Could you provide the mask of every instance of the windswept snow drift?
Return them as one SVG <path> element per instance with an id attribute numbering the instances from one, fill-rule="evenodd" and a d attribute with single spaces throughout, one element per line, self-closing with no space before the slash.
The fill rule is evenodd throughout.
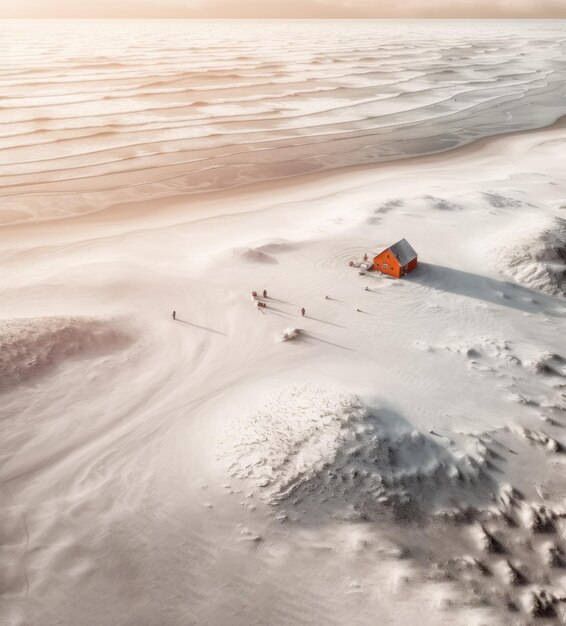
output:
<path id="1" fill-rule="evenodd" d="M 561 218 L 541 215 L 531 215 L 520 220 L 516 225 L 497 234 L 489 240 L 487 246 L 500 271 L 512 277 L 523 286 L 539 290 L 551 295 L 566 295 L 566 220 Z"/>
<path id="2" fill-rule="evenodd" d="M 226 256 L 230 257 L 234 260 L 250 263 L 258 263 L 273 264 L 278 262 L 272 256 L 256 248 L 250 247 L 239 247 L 231 249 Z"/>
<path id="3" fill-rule="evenodd" d="M 385 409 L 368 406 L 355 394 L 337 392 L 325 387 L 307 384 L 288 388 L 277 394 L 263 406 L 246 417 L 239 416 L 230 427 L 222 444 L 224 460 L 228 460 L 232 476 L 251 480 L 262 498 L 271 503 L 301 504 L 304 509 L 310 501 L 319 510 L 329 508 L 339 516 L 370 518 L 388 511 L 406 515 L 440 502 L 443 496 L 453 495 L 467 484 L 476 484 L 485 480 L 486 450 L 476 441 L 465 451 L 450 445 L 443 445 L 415 429 L 401 417 Z"/>
<path id="4" fill-rule="evenodd" d="M 274 238 L 252 243 L 248 245 L 232 248 L 219 256 L 221 260 L 225 261 L 253 263 L 275 264 L 279 261 L 275 258 L 277 254 L 292 251 L 297 245 L 287 240 L 278 238 Z"/>
<path id="5" fill-rule="evenodd" d="M 125 347 L 131 340 L 131 336 L 122 325 L 114 320 L 83 317 L 40 317 L 38 318 L 20 318 L 0 321 L 0 392 L 16 386 L 56 368 L 67 359 L 74 357 L 92 357 Z"/>

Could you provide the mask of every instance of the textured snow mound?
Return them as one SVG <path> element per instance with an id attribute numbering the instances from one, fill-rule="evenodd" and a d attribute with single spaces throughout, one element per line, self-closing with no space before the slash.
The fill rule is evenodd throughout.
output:
<path id="1" fill-rule="evenodd" d="M 416 509 L 434 503 L 439 496 L 485 479 L 486 451 L 475 439 L 468 451 L 455 449 L 417 431 L 404 419 L 385 410 L 368 406 L 356 395 L 337 392 L 328 388 L 307 384 L 291 387 L 276 395 L 262 407 L 249 415 L 235 420 L 224 437 L 222 458 L 228 461 L 231 476 L 250 480 L 262 497 L 272 504 L 285 502 L 307 506 L 309 502 L 315 503 L 319 512 L 325 504 L 336 511 L 366 517 L 391 509 L 397 512 Z"/>
<path id="2" fill-rule="evenodd" d="M 42 318 L 19 318 L 0 321 L 0 391 L 6 391 L 36 376 L 42 375 L 55 368 L 68 358 L 75 357 L 92 357 L 125 347 L 131 339 L 127 331 L 115 321 L 94 318 L 72 317 L 44 317 Z"/>
<path id="3" fill-rule="evenodd" d="M 279 337 L 280 342 L 281 341 L 287 341 L 292 340 L 299 336 L 300 332 L 301 332 L 300 329 L 296 328 L 288 328 L 281 333 Z"/>
<path id="4" fill-rule="evenodd" d="M 499 270 L 513 277 L 516 281 L 524 286 L 542 291 L 551 295 L 566 295 L 566 220 L 558 217 L 532 216 L 509 229 L 495 235 L 488 243 L 488 247 L 495 260 Z"/>
<path id="5" fill-rule="evenodd" d="M 278 263 L 276 258 L 277 254 L 287 252 L 294 249 L 296 245 L 284 239 L 274 238 L 276 239 L 267 239 L 244 246 L 232 248 L 221 255 L 221 259 L 231 260 L 235 260 L 246 263 L 253 263 L 274 264 Z"/>
<path id="6" fill-rule="evenodd" d="M 277 262 L 272 256 L 256 248 L 248 247 L 238 247 L 231 250 L 229 254 L 238 260 L 247 263 L 256 263 L 273 264 Z"/>

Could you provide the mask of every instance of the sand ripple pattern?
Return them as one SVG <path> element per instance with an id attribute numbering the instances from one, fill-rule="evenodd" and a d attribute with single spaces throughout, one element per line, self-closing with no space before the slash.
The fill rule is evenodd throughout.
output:
<path id="1" fill-rule="evenodd" d="M 487 135 L 547 124 L 566 112 L 566 37 L 558 24 L 536 22 L 471 24 L 356 22 L 239 22 L 237 28 L 227 22 L 50 22 L 3 22 L 0 49 L 3 61 L 0 71 L 0 223 L 51 218 L 107 207 L 111 202 L 215 190 L 264 180 L 445 150 Z"/>

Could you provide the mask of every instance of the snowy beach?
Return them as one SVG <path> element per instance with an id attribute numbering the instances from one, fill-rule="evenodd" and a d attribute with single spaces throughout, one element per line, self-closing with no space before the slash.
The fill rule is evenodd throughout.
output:
<path id="1" fill-rule="evenodd" d="M 146 81 L 163 83 L 185 42 L 167 47 L 168 27 L 147 39 L 163 56 L 156 63 L 141 34 L 123 46 L 135 57 L 135 70 L 100 66 L 117 62 L 116 42 L 103 44 L 93 68 L 70 73 L 45 55 L 17 60 L 1 77 L 5 94 L 0 115 L 2 143 L 0 219 L 0 318 L 2 618 L 9 625 L 174 624 L 373 624 L 449 626 L 565 623 L 566 489 L 564 481 L 566 406 L 566 205 L 563 36 L 557 27 L 534 22 L 522 29 L 497 22 L 471 33 L 458 30 L 444 52 L 424 26 L 411 26 L 402 48 L 393 35 L 363 39 L 359 51 L 332 25 L 316 40 L 313 22 L 300 27 L 299 36 L 318 43 L 306 58 L 304 45 L 284 61 L 285 89 L 253 56 L 279 58 L 284 41 L 275 24 L 256 51 L 249 51 L 252 26 L 215 53 L 186 55 L 186 85 L 178 75 L 156 95 L 139 95 L 140 57 L 153 64 Z M 405 237 L 420 255 L 417 270 L 399 280 L 350 266 Z M 191 105 L 181 113 L 178 98 L 194 101 L 195 71 L 216 67 L 211 99 L 227 99 L 217 81 L 234 65 L 234 48 L 244 68 L 230 98 L 240 89 L 240 104 Z M 268 73 L 269 94 L 287 106 L 260 123 L 272 101 L 250 104 L 260 74 Z M 403 102 L 366 110 L 372 96 L 388 82 Z M 311 149 L 297 146 L 301 133 L 312 143 L 315 127 L 345 135 Z M 249 294 L 267 289 L 266 308 L 257 308 Z M 139 92 L 117 105 L 114 95 L 135 87 Z M 470 88 L 475 72 L 487 76 L 476 93 Z M 233 163 L 228 152 L 239 151 L 246 134 L 246 154 Z M 172 114 L 149 112 L 156 97 Z M 366 74 L 386 64 L 389 79 Z M 462 74 L 438 84 L 447 67 Z M 296 338 L 281 342 L 282 332 L 299 328 Z M 316 86 L 335 95 L 306 96 Z M 145 145 L 136 148 L 129 133 L 135 130 Z M 203 169 L 199 151 L 207 151 L 210 169 Z M 69 36 L 80 51 L 80 29 Z M 227 141 L 228 124 L 239 131 Z"/>

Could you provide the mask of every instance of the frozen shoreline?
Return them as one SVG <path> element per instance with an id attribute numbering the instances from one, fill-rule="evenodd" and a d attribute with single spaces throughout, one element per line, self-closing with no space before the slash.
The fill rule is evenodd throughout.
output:
<path id="1" fill-rule="evenodd" d="M 122 202 L 118 199 L 110 203 L 106 209 L 45 219 L 38 216 L 23 222 L 1 224 L 3 229 L 17 240 L 19 233 L 31 236 L 36 232 L 56 235 L 63 231 L 87 228 L 93 225 L 106 226 L 113 230 L 122 225 L 126 230 L 130 228 L 130 222 L 159 226 L 196 222 L 218 216 L 228 216 L 243 210 L 247 211 L 268 208 L 284 202 L 300 201 L 308 198 L 316 200 L 339 193 L 355 193 L 358 188 L 371 188 L 378 181 L 389 181 L 392 177 L 416 170 L 426 171 L 427 167 L 451 169 L 461 167 L 463 163 L 482 165 L 500 160 L 501 154 L 510 148 L 513 152 L 522 153 L 545 141 L 547 136 L 554 136 L 554 131 L 566 128 L 566 116 L 562 116 L 551 125 L 539 129 L 519 131 L 482 138 L 471 143 L 444 152 L 366 166 L 353 166 L 340 169 L 253 183 L 246 186 L 194 195 L 186 194 L 158 199 Z M 277 199 L 273 202 L 266 202 L 265 196 L 271 194 Z"/>

